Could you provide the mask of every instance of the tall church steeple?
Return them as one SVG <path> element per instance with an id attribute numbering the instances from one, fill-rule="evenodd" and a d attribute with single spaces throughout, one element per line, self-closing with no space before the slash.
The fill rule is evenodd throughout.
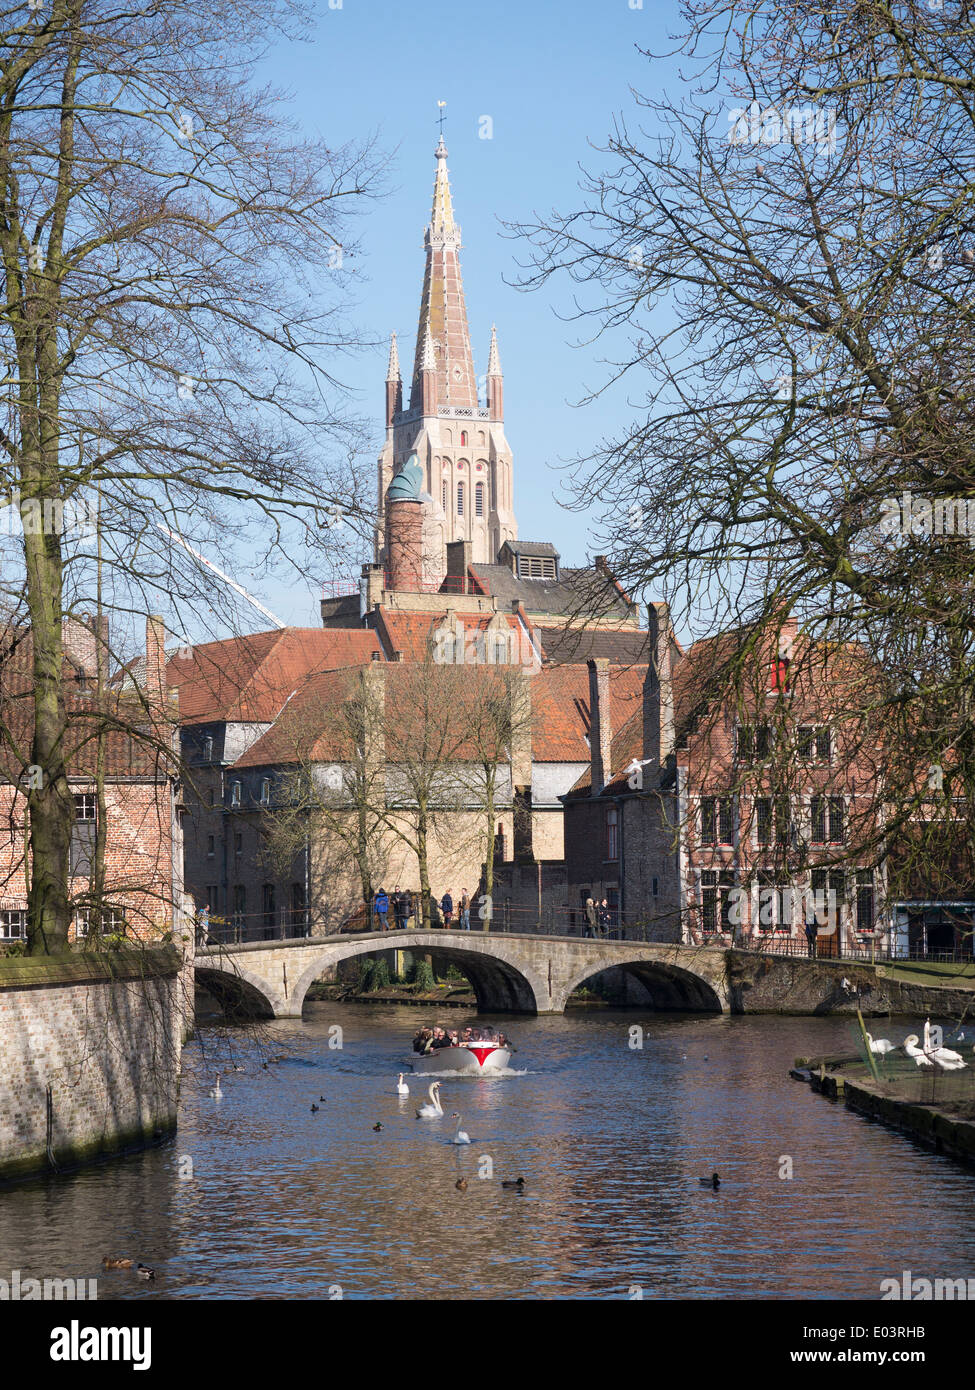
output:
<path id="1" fill-rule="evenodd" d="M 390 541 L 386 533 L 387 493 L 393 478 L 414 454 L 423 479 L 417 500 L 422 508 L 422 582 L 439 584 L 446 571 L 446 545 L 459 541 L 469 543 L 473 564 L 493 565 L 504 542 L 518 538 L 513 508 L 512 456 L 503 427 L 503 386 L 496 336 L 493 326 L 486 376 L 486 402 L 479 401 L 459 260 L 462 233 L 455 219 L 447 165 L 447 151 L 442 135 L 435 153 L 437 162 L 431 216 L 425 232 L 425 266 L 408 409 L 403 410 L 395 339 L 391 349 L 386 389 L 386 441 L 379 459 L 379 514 L 376 535 L 376 558 L 389 566 Z"/>
<path id="2" fill-rule="evenodd" d="M 477 391 L 460 267 L 461 231 L 454 218 L 447 166 L 447 151 L 442 134 L 436 152 L 437 165 L 431 219 L 425 233 L 426 264 L 422 292 L 410 404 L 411 409 L 420 408 L 422 389 L 421 375 L 426 332 L 432 337 L 437 373 L 437 404 L 455 407 L 478 407 Z"/>

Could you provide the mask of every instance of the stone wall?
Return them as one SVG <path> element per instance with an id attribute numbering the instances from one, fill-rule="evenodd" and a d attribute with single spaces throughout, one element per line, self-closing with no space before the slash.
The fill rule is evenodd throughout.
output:
<path id="1" fill-rule="evenodd" d="M 99 955 L 81 954 L 50 958 L 0 958 L 0 1054 L 3 1070 L 0 1082 L 0 1181 L 69 1168 L 98 1157 L 145 1146 L 175 1131 L 180 1057 L 184 1019 L 180 975 L 182 959 L 174 948 L 167 947 Z"/>
<path id="2" fill-rule="evenodd" d="M 858 1004 L 864 1016 L 959 1016 L 973 1004 L 973 992 L 969 989 L 908 983 L 888 977 L 883 966 L 860 965 L 849 961 L 810 960 L 799 957 L 780 957 L 740 951 L 728 952 L 731 1012 L 739 1013 L 773 1013 L 809 1015 L 844 1013 L 855 1015 Z M 845 978 L 853 992 L 842 986 Z"/>

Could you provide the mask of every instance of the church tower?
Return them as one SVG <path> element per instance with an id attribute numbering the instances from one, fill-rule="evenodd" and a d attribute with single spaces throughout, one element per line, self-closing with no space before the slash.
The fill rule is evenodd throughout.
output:
<path id="1" fill-rule="evenodd" d="M 442 135 L 438 147 L 431 219 L 424 238 L 426 260 L 408 407 L 403 408 L 403 391 L 395 333 L 392 338 L 386 386 L 386 440 L 379 458 L 379 516 L 375 558 L 390 567 L 384 548 L 387 491 L 392 480 L 415 452 L 422 474 L 422 583 L 437 586 L 446 574 L 446 547 L 449 542 L 466 541 L 474 564 L 496 562 L 501 545 L 518 537 L 513 508 L 512 456 L 503 429 L 503 384 L 496 332 L 492 325 L 484 404 L 479 400 L 460 267 L 461 234 L 454 217 L 447 167 L 447 151 Z"/>

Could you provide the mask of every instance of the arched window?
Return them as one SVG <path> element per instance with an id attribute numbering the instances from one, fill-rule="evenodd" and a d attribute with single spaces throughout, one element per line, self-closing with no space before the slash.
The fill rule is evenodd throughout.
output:
<path id="1" fill-rule="evenodd" d="M 461 446 L 466 446 L 468 443 L 468 433 L 465 429 L 461 431 L 460 442 Z"/>
<path id="2" fill-rule="evenodd" d="M 464 482 L 460 481 L 457 485 L 457 516 L 464 516 Z"/>
<path id="3" fill-rule="evenodd" d="M 484 482 L 478 481 L 475 488 L 475 516 L 479 518 L 484 517 Z"/>
<path id="4" fill-rule="evenodd" d="M 448 508 L 448 502 L 449 488 L 448 481 L 444 480 L 442 484 L 442 508 L 445 513 Z"/>

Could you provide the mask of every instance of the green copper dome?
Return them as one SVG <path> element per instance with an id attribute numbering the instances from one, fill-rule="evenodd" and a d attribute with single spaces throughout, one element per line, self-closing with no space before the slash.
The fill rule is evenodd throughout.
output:
<path id="1" fill-rule="evenodd" d="M 386 494 L 387 503 L 400 500 L 420 500 L 420 492 L 423 480 L 423 474 L 416 453 L 411 453 L 403 466 L 393 477 Z"/>

